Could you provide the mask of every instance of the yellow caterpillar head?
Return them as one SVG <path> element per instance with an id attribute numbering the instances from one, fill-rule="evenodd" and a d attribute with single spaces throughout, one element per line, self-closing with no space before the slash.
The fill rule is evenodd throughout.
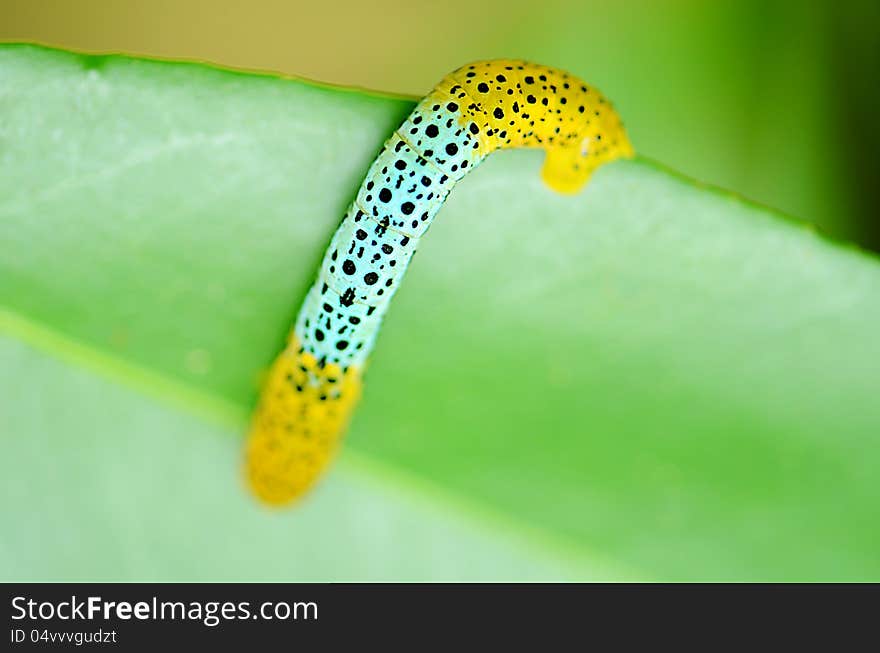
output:
<path id="1" fill-rule="evenodd" d="M 632 158 L 634 151 L 618 114 L 605 99 L 597 94 L 597 101 L 577 108 L 575 136 L 548 149 L 542 172 L 543 179 L 554 191 L 566 193 L 576 193 L 586 184 L 594 170 L 603 164 L 619 158 Z"/>

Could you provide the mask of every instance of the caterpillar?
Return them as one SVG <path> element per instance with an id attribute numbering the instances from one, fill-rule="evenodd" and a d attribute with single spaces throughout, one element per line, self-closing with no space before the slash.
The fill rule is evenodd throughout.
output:
<path id="1" fill-rule="evenodd" d="M 517 60 L 494 60 L 465 65 L 446 76 L 419 104 L 384 144 L 328 247 L 319 272 L 302 305 L 285 348 L 272 364 L 253 418 L 246 448 L 245 471 L 251 490 L 266 503 L 280 506 L 301 496 L 315 483 L 335 453 L 361 394 L 364 369 L 386 311 L 423 236 L 456 183 L 496 149 L 537 146 L 547 151 L 541 176 L 552 190 L 570 194 L 581 188 L 600 164 L 634 154 L 618 114 L 600 93 L 566 72 Z"/>

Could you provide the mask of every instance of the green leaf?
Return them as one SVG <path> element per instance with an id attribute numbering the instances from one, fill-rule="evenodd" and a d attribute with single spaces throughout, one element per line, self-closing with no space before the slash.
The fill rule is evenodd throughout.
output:
<path id="1" fill-rule="evenodd" d="M 880 267 L 878 261 L 738 198 L 696 185 L 643 159 L 602 168 L 583 194 L 554 195 L 539 180 L 539 151 L 497 153 L 458 186 L 424 244 L 386 320 L 341 462 L 302 508 L 276 514 L 258 507 L 243 492 L 238 474 L 238 451 L 261 373 L 277 351 L 332 233 L 380 144 L 413 105 L 407 100 L 207 67 L 114 57 L 86 57 L 26 46 L 0 47 L 0 268 L 0 375 L 4 536 L 0 541 L 4 578 L 317 579 L 416 578 L 880 579 L 880 401 Z"/>

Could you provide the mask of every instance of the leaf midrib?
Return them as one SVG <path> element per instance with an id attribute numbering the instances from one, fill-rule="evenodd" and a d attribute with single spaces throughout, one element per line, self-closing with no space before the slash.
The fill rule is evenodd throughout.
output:
<path id="1" fill-rule="evenodd" d="M 107 350 L 75 340 L 48 326 L 0 306 L 0 333 L 10 336 L 69 365 L 76 366 L 182 411 L 219 426 L 226 432 L 243 435 L 249 419 L 249 410 L 230 400 L 156 370 L 134 364 Z M 439 507 L 449 508 L 472 524 L 575 564 L 581 561 L 601 561 L 618 570 L 618 578 L 646 582 L 651 576 L 629 564 L 591 550 L 578 541 L 528 522 L 517 519 L 487 503 L 476 501 L 406 469 L 346 446 L 336 463 L 347 470 L 368 478 L 371 484 L 400 491 L 433 509 Z"/>

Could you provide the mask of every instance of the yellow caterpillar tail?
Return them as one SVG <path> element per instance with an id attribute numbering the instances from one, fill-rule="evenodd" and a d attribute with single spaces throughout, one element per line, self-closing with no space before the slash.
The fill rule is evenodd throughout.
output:
<path id="1" fill-rule="evenodd" d="M 360 370 L 350 366 L 346 371 L 334 364 L 324 364 L 302 349 L 294 336 L 286 348 L 273 363 L 254 416 L 247 444 L 245 470 L 248 483 L 254 494 L 266 503 L 279 506 L 291 502 L 306 493 L 317 480 L 331 461 L 345 432 L 352 412 L 360 396 L 362 384 Z"/>

